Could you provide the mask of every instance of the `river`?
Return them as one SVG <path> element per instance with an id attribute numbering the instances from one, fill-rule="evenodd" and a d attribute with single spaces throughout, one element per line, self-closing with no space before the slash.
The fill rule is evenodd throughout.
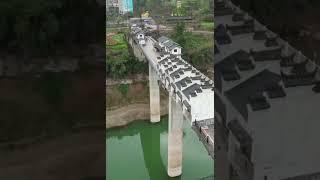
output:
<path id="1" fill-rule="evenodd" d="M 183 152 L 183 172 L 181 176 L 176 178 L 169 178 L 166 171 L 167 167 L 167 136 L 168 122 L 167 117 L 163 117 L 160 123 L 152 124 L 147 121 L 137 121 L 125 127 L 109 129 L 107 131 L 107 180 L 194 180 L 213 175 L 213 161 L 208 154 L 196 135 L 191 129 L 187 122 L 184 123 Z"/>

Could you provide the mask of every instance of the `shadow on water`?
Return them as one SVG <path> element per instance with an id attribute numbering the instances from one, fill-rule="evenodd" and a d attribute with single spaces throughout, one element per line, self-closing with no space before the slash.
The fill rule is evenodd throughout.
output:
<path id="1" fill-rule="evenodd" d="M 181 178 L 180 176 L 175 178 L 171 178 L 167 176 L 167 171 L 166 166 L 162 160 L 160 151 L 161 149 L 161 138 L 160 136 L 161 134 L 166 128 L 159 128 L 156 126 L 152 126 L 149 128 L 143 129 L 140 133 L 140 138 L 143 152 L 144 156 L 144 161 L 149 174 L 150 179 L 155 180 L 162 180 L 166 179 L 171 180 L 180 180 Z M 164 124 L 161 126 L 166 126 L 167 128 L 168 123 L 168 121 L 163 121 L 159 122 Z M 150 147 L 151 144 L 151 149 Z"/>

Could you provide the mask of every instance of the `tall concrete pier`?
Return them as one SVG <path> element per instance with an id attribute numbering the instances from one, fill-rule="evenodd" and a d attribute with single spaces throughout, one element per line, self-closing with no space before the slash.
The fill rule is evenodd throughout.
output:
<path id="1" fill-rule="evenodd" d="M 149 63 L 149 83 L 150 101 L 150 121 L 153 123 L 159 122 L 160 120 L 160 94 L 159 90 L 158 79 L 157 75 L 155 71 L 151 66 Z"/>
<path id="2" fill-rule="evenodd" d="M 182 105 L 181 105 L 172 97 L 176 95 L 171 94 L 169 97 L 169 119 L 168 140 L 168 174 L 170 177 L 174 177 L 179 176 L 182 174 L 182 160 L 183 140 L 183 128 L 182 130 L 183 122 Z"/>

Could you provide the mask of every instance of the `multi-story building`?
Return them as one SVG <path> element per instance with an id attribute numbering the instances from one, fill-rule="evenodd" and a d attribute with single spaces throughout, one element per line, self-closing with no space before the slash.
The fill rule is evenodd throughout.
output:
<path id="1" fill-rule="evenodd" d="M 107 14 L 110 14 L 117 13 L 121 14 L 122 4 L 122 0 L 106 0 L 106 8 Z"/>
<path id="2" fill-rule="evenodd" d="M 129 12 L 133 12 L 133 0 L 107 0 L 106 3 L 107 14 L 108 12 L 109 14 L 114 12 L 118 13 L 122 15 Z"/>
<path id="3" fill-rule="evenodd" d="M 299 180 L 320 179 L 320 147 L 319 142 L 320 112 L 314 109 L 320 106 L 319 84 L 320 80 L 320 69 L 313 62 L 254 19 L 229 2 L 215 1 L 215 53 L 214 57 L 215 75 L 215 179 L 232 180 Z"/>

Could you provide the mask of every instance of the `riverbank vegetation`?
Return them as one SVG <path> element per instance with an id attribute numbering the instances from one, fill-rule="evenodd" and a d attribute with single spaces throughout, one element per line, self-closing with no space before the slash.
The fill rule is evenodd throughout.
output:
<path id="1" fill-rule="evenodd" d="M 186 32 L 184 23 L 179 23 L 175 28 L 174 32 L 170 35 L 171 38 L 182 46 L 182 57 L 194 66 L 201 71 L 206 74 L 207 74 L 208 69 L 210 72 L 211 68 L 211 64 L 213 69 L 213 39 L 209 39 L 211 35 L 204 35 L 194 34 L 191 32 Z"/>
<path id="2" fill-rule="evenodd" d="M 149 102 L 149 87 L 148 82 L 135 82 L 131 84 L 127 84 L 111 85 L 106 87 L 106 100 L 107 110 L 115 109 L 126 105 L 135 104 L 148 104 Z M 166 98 L 167 96 L 165 91 L 161 90 L 160 93 L 161 98 Z"/>
<path id="3" fill-rule="evenodd" d="M 107 57 L 106 65 L 107 77 L 116 79 L 117 78 L 123 78 L 137 74 L 146 74 L 148 71 L 148 66 L 146 62 L 142 62 L 140 61 L 134 56 L 131 48 L 125 39 L 125 33 L 123 32 L 117 32 L 115 33 L 111 33 L 107 36 L 107 40 L 106 59 Z"/>
<path id="4" fill-rule="evenodd" d="M 202 30 L 209 31 L 213 31 L 214 29 L 214 24 L 215 23 L 211 22 L 204 21 L 200 23 L 200 25 L 199 29 Z"/>

